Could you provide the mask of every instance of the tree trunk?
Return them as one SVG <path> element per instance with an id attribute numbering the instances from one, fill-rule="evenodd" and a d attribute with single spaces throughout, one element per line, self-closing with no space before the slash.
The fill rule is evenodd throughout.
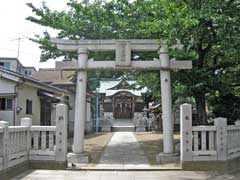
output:
<path id="1" fill-rule="evenodd" d="M 206 104 L 205 94 L 199 94 L 195 96 L 196 104 L 197 114 L 197 118 L 194 123 L 194 124 L 201 125 L 206 125 L 207 123 L 207 119 Z"/>

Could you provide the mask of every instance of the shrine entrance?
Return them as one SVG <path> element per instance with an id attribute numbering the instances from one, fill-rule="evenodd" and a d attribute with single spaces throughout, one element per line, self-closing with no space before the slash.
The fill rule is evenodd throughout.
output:
<path id="1" fill-rule="evenodd" d="M 125 96 L 121 95 L 115 99 L 114 108 L 114 113 L 113 115 L 115 119 L 129 119 L 133 118 L 134 112 L 132 98 L 124 95 Z"/>
<path id="2" fill-rule="evenodd" d="M 66 61 L 59 63 L 57 68 L 66 71 L 77 71 L 77 81 L 75 110 L 74 131 L 74 136 L 72 149 L 74 153 L 68 153 L 67 158 L 69 163 L 79 163 L 88 161 L 88 155 L 84 153 L 84 125 L 86 117 L 86 98 L 87 76 L 87 71 L 101 70 L 122 71 L 130 70 L 147 71 L 160 70 L 162 110 L 163 134 L 164 137 L 163 142 L 163 153 L 159 153 L 157 157 L 159 159 L 164 158 L 168 160 L 172 158 L 174 159 L 176 155 L 174 152 L 173 129 L 172 97 L 171 94 L 171 82 L 170 71 L 180 69 L 192 69 L 192 61 L 178 61 L 169 59 L 167 44 L 160 44 L 158 40 L 148 39 L 109 40 L 73 40 L 51 39 L 51 42 L 56 45 L 58 49 L 66 51 L 78 51 L 78 61 Z M 88 51 L 115 51 L 115 60 L 109 61 L 94 61 L 94 59 L 88 59 Z M 147 60 L 132 60 L 131 53 L 132 51 L 136 52 L 151 51 L 159 51 L 159 59 Z M 118 106 L 113 109 L 119 108 L 124 113 L 120 114 L 116 116 L 132 116 L 125 113 L 128 107 L 130 110 L 132 107 L 131 103 L 121 101 Z M 170 48 L 180 48 L 182 44 L 176 44 Z"/>
<path id="3" fill-rule="evenodd" d="M 122 92 L 115 94 L 112 98 L 113 114 L 113 118 L 116 119 L 132 119 L 134 117 L 135 107 L 135 99 L 134 95 L 127 92 Z"/>

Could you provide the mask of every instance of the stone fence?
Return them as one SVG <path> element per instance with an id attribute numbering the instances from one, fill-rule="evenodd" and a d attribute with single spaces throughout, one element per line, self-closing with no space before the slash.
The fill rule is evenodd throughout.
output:
<path id="1" fill-rule="evenodd" d="M 68 112 L 67 105 L 61 103 L 56 106 L 56 126 L 32 126 L 32 118 L 21 118 L 21 126 L 8 126 L 8 122 L 4 121 L 0 121 L 0 171 L 5 170 L 26 161 L 37 161 L 40 163 L 46 161 L 62 162 L 66 162 L 67 146 L 67 110 Z"/>
<path id="2" fill-rule="evenodd" d="M 189 104 L 183 104 L 180 108 L 181 133 L 181 162 L 198 161 L 222 161 L 229 160 L 235 158 L 240 157 L 240 125 L 227 125 L 227 119 L 223 118 L 218 118 L 214 119 L 214 126 L 192 126 L 192 106 Z"/>

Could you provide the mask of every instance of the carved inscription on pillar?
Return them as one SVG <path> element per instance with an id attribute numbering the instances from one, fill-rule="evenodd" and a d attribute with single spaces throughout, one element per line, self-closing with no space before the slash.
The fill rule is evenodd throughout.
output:
<path id="1" fill-rule="evenodd" d="M 131 53 L 130 42 L 125 40 L 118 40 L 120 41 L 116 41 L 116 66 L 131 66 Z"/>

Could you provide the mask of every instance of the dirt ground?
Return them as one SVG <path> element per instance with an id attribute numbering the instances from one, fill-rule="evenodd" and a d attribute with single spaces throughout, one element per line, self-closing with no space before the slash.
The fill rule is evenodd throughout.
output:
<path id="1" fill-rule="evenodd" d="M 93 134 L 85 135 L 84 144 L 84 151 L 89 154 L 90 158 L 90 164 L 94 166 L 95 164 L 99 162 L 101 155 L 105 148 L 105 147 L 111 138 L 112 137 L 112 133 L 96 133 L 98 134 Z M 72 151 L 72 147 L 71 149 L 72 143 L 72 139 L 69 140 L 68 149 L 70 151 Z"/>
<path id="2" fill-rule="evenodd" d="M 156 161 L 156 156 L 159 152 L 163 152 L 163 136 L 161 132 L 136 132 L 135 135 L 139 143 L 145 154 L 148 158 L 151 165 L 159 165 Z M 174 136 L 174 143 L 175 145 L 180 142 L 180 137 L 179 133 L 175 133 Z M 167 166 L 171 165 L 172 166 L 179 166 L 179 164 L 166 164 Z"/>

